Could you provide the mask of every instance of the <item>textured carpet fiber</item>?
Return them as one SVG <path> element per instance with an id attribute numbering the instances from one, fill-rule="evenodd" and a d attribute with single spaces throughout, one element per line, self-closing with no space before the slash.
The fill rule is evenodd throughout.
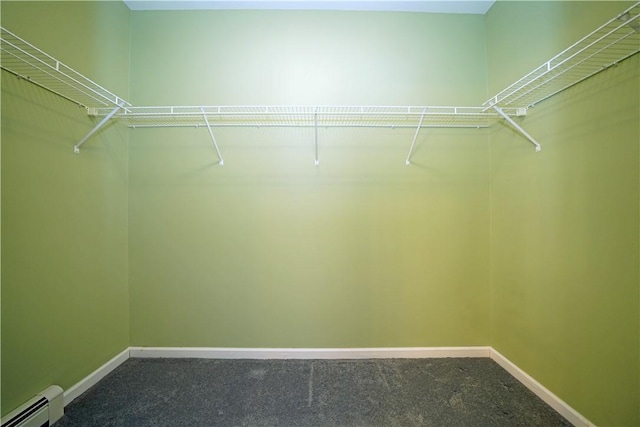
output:
<path id="1" fill-rule="evenodd" d="M 451 358 L 443 359 L 307 360 L 217 360 L 195 359 L 130 359 L 66 408 L 66 415 L 54 426 L 174 426 L 415 426 L 571 426 L 568 422 L 489 358 Z"/>

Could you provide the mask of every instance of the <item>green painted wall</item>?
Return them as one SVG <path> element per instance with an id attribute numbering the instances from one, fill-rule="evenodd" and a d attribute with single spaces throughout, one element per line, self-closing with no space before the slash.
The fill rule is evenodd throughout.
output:
<path id="1" fill-rule="evenodd" d="M 72 146 L 93 127 L 95 121 L 76 105 L 2 71 L 2 315 L 2 415 L 7 413 L 49 385 L 58 384 L 66 389 L 86 376 L 129 345 L 129 311 L 127 277 L 127 234 L 128 130 L 120 126 L 111 126 L 98 134 L 84 146 L 80 155 L 73 154 Z M 128 93 L 129 10 L 120 2 L 12 2 L 2 1 L 2 25 L 122 96 Z"/>
<path id="2" fill-rule="evenodd" d="M 640 425 L 639 342 L 638 212 L 640 85 L 640 58 L 635 57 L 531 109 L 521 123 L 543 146 L 541 153 L 534 153 L 533 146 L 506 126 L 497 125 L 491 133 L 491 278 L 491 345 L 597 425 Z M 497 2 L 487 16 L 489 87 L 496 90 L 543 62 L 609 17 L 626 8 L 626 3 L 580 2 Z M 528 39 L 517 45 L 507 35 L 530 39 L 533 49 L 529 56 Z"/>
<path id="3" fill-rule="evenodd" d="M 313 166 L 313 130 L 294 128 L 214 129 L 226 163 L 219 167 L 206 129 L 135 129 L 111 126 L 88 143 L 78 157 L 70 148 L 95 123 L 76 106 L 2 72 L 2 415 L 53 382 L 67 388 L 127 346 L 346 347 L 491 345 L 598 425 L 640 425 L 640 197 L 639 60 L 638 56 L 532 109 L 522 123 L 544 145 L 541 154 L 507 126 L 499 124 L 488 130 L 422 130 L 411 167 L 403 165 L 414 132 L 409 129 L 320 129 L 320 167 Z M 117 2 L 2 2 L 2 24 L 137 105 L 313 104 L 476 105 L 562 49 L 629 4 L 614 2 L 498 2 L 486 16 L 347 12 L 131 12 Z"/>
<path id="4" fill-rule="evenodd" d="M 364 12 L 282 11 L 164 11 L 160 12 L 132 12 L 132 61 L 131 88 L 135 102 L 144 105 L 261 105 L 265 104 L 358 105 L 473 105 L 486 96 L 485 47 L 484 21 L 483 16 Z"/>
<path id="5" fill-rule="evenodd" d="M 129 213 L 130 231 L 131 345 L 148 346 L 331 347 L 487 345 L 489 338 L 489 150 L 486 130 L 424 130 L 420 135 L 412 167 L 404 165 L 414 129 L 319 129 L 320 167 L 313 166 L 313 130 L 296 128 L 214 129 L 226 164 L 219 167 L 206 129 L 184 129 L 136 129 L 131 132 Z M 133 12 L 132 17 L 132 97 L 136 104 L 212 105 L 239 104 L 341 104 L 406 105 L 473 104 L 486 97 L 484 17 L 394 13 L 235 11 L 231 12 Z"/>

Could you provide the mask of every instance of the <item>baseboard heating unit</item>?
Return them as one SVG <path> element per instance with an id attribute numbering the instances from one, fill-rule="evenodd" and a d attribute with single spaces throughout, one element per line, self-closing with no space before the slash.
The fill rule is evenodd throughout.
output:
<path id="1" fill-rule="evenodd" d="M 63 416 L 64 412 L 63 391 L 61 387 L 54 385 L 44 390 L 24 404 L 1 419 L 0 427 L 48 427 L 52 425 Z"/>

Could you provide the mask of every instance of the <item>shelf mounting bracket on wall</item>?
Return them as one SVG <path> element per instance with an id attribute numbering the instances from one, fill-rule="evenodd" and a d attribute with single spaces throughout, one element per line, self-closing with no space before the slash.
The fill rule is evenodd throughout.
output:
<path id="1" fill-rule="evenodd" d="M 406 159 L 405 163 L 407 166 L 411 164 L 411 158 L 419 132 L 422 126 L 426 112 L 426 108 L 425 108 L 422 113 L 417 127 L 412 141 L 408 155 Z"/>
<path id="2" fill-rule="evenodd" d="M 221 155 L 220 151 L 213 133 L 204 108 L 200 109 L 203 115 L 204 120 L 211 138 L 219 160 L 219 165 L 224 165 L 224 161 Z"/>
<path id="3" fill-rule="evenodd" d="M 532 143 L 536 147 L 535 150 L 537 152 L 541 151 L 541 145 L 530 135 L 519 125 L 499 107 L 494 105 L 491 107 L 501 116 L 513 127 Z"/>
<path id="4" fill-rule="evenodd" d="M 74 153 L 78 154 L 80 151 L 80 147 L 94 134 L 101 128 L 127 103 L 124 101 L 122 101 L 106 116 L 87 134 L 74 146 Z"/>

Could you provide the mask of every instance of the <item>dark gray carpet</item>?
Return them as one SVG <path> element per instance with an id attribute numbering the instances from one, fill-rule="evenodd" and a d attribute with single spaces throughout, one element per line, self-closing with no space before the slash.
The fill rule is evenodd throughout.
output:
<path id="1" fill-rule="evenodd" d="M 310 360 L 216 360 L 194 359 L 130 359 L 66 408 L 66 415 L 54 426 L 58 427 L 81 426 L 301 426 L 571 426 L 568 422 L 489 358 L 451 358 L 444 359 Z"/>

